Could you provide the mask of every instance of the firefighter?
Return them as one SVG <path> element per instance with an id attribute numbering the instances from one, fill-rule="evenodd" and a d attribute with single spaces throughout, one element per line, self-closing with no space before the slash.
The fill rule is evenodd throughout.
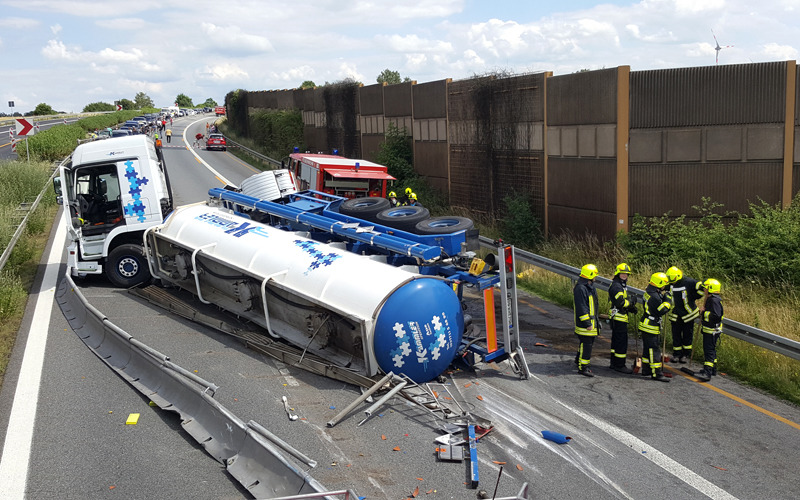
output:
<path id="1" fill-rule="evenodd" d="M 670 289 L 674 306 L 668 315 L 671 325 L 673 345 L 673 358 L 676 362 L 685 363 L 691 359 L 693 340 L 694 321 L 699 315 L 699 311 L 696 305 L 696 301 L 703 297 L 703 283 L 684 275 L 678 267 L 673 266 L 667 270 L 666 274 L 670 283 Z"/>
<path id="2" fill-rule="evenodd" d="M 660 329 L 664 315 L 668 313 L 672 307 L 669 296 L 665 297 L 669 280 L 666 274 L 662 272 L 657 272 L 652 275 L 644 294 L 644 309 L 638 327 L 643 341 L 642 368 L 643 375 L 648 376 L 653 380 L 669 382 L 669 378 L 664 376 L 659 341 Z"/>
<path id="3" fill-rule="evenodd" d="M 724 316 L 724 312 L 720 297 L 721 289 L 721 285 L 719 281 L 715 279 L 707 279 L 703 284 L 706 291 L 706 299 L 703 305 L 702 320 L 703 345 L 704 357 L 704 369 L 695 376 L 702 381 L 709 381 L 713 375 L 717 375 L 717 359 L 716 350 L 722 331 L 722 323 Z"/>
<path id="4" fill-rule="evenodd" d="M 403 205 L 408 205 L 409 201 L 409 198 L 413 191 L 410 187 L 406 187 L 404 193 L 404 197 L 400 200 L 400 204 Z"/>
<path id="5" fill-rule="evenodd" d="M 599 327 L 598 314 L 598 302 L 597 295 L 594 285 L 594 279 L 598 274 L 597 267 L 593 264 L 586 264 L 581 269 L 580 276 L 573 290 L 575 327 L 575 332 L 579 341 L 579 345 L 575 360 L 579 373 L 588 377 L 593 377 L 594 375 L 589 367 L 593 343 L 598 334 Z"/>
<path id="6" fill-rule="evenodd" d="M 421 205 L 418 201 L 416 193 L 413 192 L 408 195 L 408 206 L 421 206 Z"/>
<path id="7" fill-rule="evenodd" d="M 627 280 L 631 271 L 630 266 L 625 263 L 621 263 L 616 268 L 614 277 L 608 291 L 610 306 L 610 312 L 609 317 L 612 333 L 611 337 L 610 366 L 614 371 L 625 374 L 630 374 L 634 371 L 626 365 L 626 358 L 627 354 L 629 313 L 636 313 L 635 297 L 628 298 L 627 289 Z"/>
<path id="8" fill-rule="evenodd" d="M 390 206 L 392 207 L 396 207 L 400 205 L 400 203 L 395 192 L 391 191 L 388 195 L 388 198 L 390 202 Z"/>

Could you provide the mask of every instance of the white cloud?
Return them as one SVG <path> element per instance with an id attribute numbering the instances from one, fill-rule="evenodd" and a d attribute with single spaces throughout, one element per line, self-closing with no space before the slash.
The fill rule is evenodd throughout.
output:
<path id="1" fill-rule="evenodd" d="M 365 81 L 365 76 L 357 71 L 355 63 L 347 62 L 340 62 L 337 75 L 339 79 L 348 79 L 348 78 L 363 82 Z"/>
<path id="2" fill-rule="evenodd" d="M 240 27 L 231 25 L 223 27 L 204 22 L 201 26 L 202 31 L 211 41 L 211 46 L 220 49 L 227 49 L 239 53 L 260 53 L 273 51 L 273 47 L 268 38 L 261 36 L 242 32 Z"/>
<path id="3" fill-rule="evenodd" d="M 798 57 L 798 49 L 788 45 L 782 45 L 775 43 L 767 43 L 762 48 L 762 52 L 768 59 L 779 60 L 796 60 Z"/>
<path id="4" fill-rule="evenodd" d="M 55 40 L 49 40 L 46 46 L 41 49 L 41 52 L 46 58 L 55 60 L 76 61 L 81 60 L 82 56 L 80 50 L 78 49 L 69 50 L 63 42 Z"/>
<path id="5" fill-rule="evenodd" d="M 239 81 L 248 78 L 248 73 L 240 68 L 238 65 L 230 63 L 223 63 L 223 64 L 212 66 L 206 66 L 202 71 L 198 72 L 198 76 L 204 79 L 219 81 Z"/>
<path id="6" fill-rule="evenodd" d="M 157 0 L 111 1 L 100 3 L 93 0 L 5 0 L 3 5 L 22 10 L 28 10 L 51 13 L 62 13 L 70 16 L 91 17 L 115 17 L 127 14 L 157 9 L 161 7 L 163 2 Z"/>
<path id="7" fill-rule="evenodd" d="M 8 17 L 6 18 L 0 18 L 0 28 L 7 29 L 30 29 L 39 26 L 40 22 L 34 19 L 18 17 Z"/>
<path id="8" fill-rule="evenodd" d="M 270 76 L 273 80 L 289 82 L 301 82 L 307 80 L 313 80 L 316 71 L 310 66 L 306 65 L 302 65 L 302 66 L 291 68 L 287 70 L 276 72 L 274 71 L 270 73 Z"/>
<path id="9" fill-rule="evenodd" d="M 52 26 L 50 26 L 51 33 L 52 32 L 56 37 L 62 31 L 62 27 L 60 24 L 56 24 Z"/>
<path id="10" fill-rule="evenodd" d="M 399 35 L 380 35 L 375 38 L 377 42 L 394 51 L 399 52 L 453 52 L 453 47 L 451 43 L 439 40 L 424 39 L 415 34 L 403 36 Z"/>

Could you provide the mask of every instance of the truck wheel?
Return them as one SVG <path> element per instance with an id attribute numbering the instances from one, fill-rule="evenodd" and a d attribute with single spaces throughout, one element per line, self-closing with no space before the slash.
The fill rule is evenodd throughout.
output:
<path id="1" fill-rule="evenodd" d="M 121 288 L 129 288 L 144 282 L 150 279 L 151 275 L 141 246 L 133 244 L 122 244 L 111 251 L 105 263 L 105 273 L 110 282 L 114 285 Z"/>
<path id="2" fill-rule="evenodd" d="M 471 229 L 474 227 L 473 221 L 469 218 L 454 216 L 441 216 L 434 217 L 418 222 L 415 227 L 413 232 L 416 234 L 448 234 Z"/>
<path id="3" fill-rule="evenodd" d="M 426 219 L 430 216 L 428 209 L 420 206 L 403 206 L 399 207 L 395 207 L 384 210 L 378 213 L 375 217 L 377 223 L 390 227 L 409 232 L 413 232 L 417 223 Z"/>
<path id="4" fill-rule="evenodd" d="M 341 214 L 375 222 L 375 216 L 380 212 L 391 207 L 388 199 L 380 197 L 364 197 L 362 198 L 356 198 L 347 200 L 341 203 L 339 210 Z"/>

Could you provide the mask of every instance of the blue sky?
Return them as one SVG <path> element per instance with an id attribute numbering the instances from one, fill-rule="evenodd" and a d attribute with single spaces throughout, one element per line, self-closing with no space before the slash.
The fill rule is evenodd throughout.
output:
<path id="1" fill-rule="evenodd" d="M 220 102 L 231 89 L 268 90 L 296 88 L 307 79 L 320 85 L 350 77 L 369 85 L 387 67 L 420 83 L 449 78 L 456 80 L 497 71 L 517 73 L 552 71 L 554 75 L 626 65 L 636 70 L 715 65 L 713 29 L 721 45 L 734 45 L 720 51 L 720 65 L 797 59 L 800 46 L 800 0 L 642 0 L 638 1 L 440 0 L 423 2 L 418 0 L 185 0 L 0 0 L 0 55 L 4 68 L 0 82 L 0 112 L 29 111 L 43 101 L 59 111 L 80 111 L 87 103 L 133 97 L 143 91 L 159 106 L 169 105 L 180 92 L 201 103 L 210 97 Z M 6 106 L 9 100 L 16 101 L 13 111 Z"/>

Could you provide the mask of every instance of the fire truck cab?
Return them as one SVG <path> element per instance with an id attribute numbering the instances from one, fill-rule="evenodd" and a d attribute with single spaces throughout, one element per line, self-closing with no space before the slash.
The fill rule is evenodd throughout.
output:
<path id="1" fill-rule="evenodd" d="M 291 153 L 288 167 L 295 176 L 298 190 L 315 190 L 347 198 L 371 197 L 387 197 L 387 181 L 396 179 L 389 174 L 386 166 L 360 159 L 350 159 L 334 155 L 302 153 Z"/>

